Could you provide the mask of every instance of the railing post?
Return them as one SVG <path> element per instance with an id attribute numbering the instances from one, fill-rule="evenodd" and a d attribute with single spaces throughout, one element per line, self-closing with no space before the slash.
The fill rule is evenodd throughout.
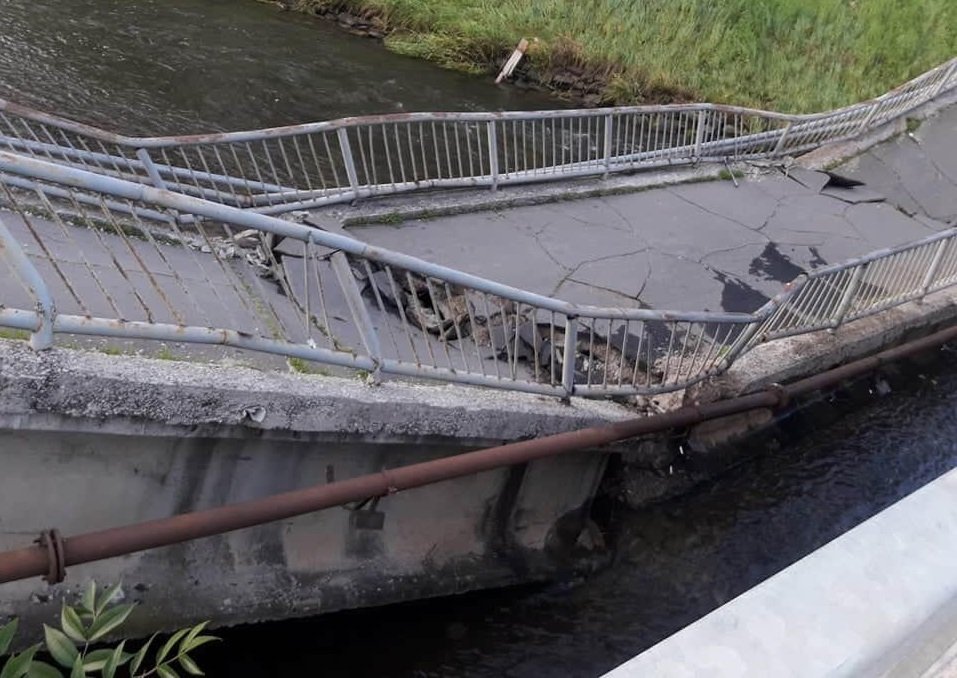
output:
<path id="1" fill-rule="evenodd" d="M 381 378 L 382 353 L 378 335 L 375 329 L 366 305 L 362 297 L 346 255 L 340 250 L 331 255 L 330 262 L 344 295 L 364 347 L 375 365 L 373 375 L 373 382 L 378 384 Z"/>
<path id="2" fill-rule="evenodd" d="M 355 165 L 347 130 L 346 128 L 340 127 L 337 131 L 338 139 L 344 162 L 347 175 L 353 195 L 356 200 L 359 196 L 359 184 Z"/>
<path id="3" fill-rule="evenodd" d="M 28 289 L 35 299 L 36 308 L 40 321 L 39 327 L 31 333 L 30 344 L 31 348 L 38 351 L 50 348 L 53 343 L 54 320 L 56 313 L 54 301 L 45 282 L 41 276 L 6 225 L 0 219 L 0 257 L 5 256 L 19 279 Z"/>
<path id="4" fill-rule="evenodd" d="M 609 113 L 604 116 L 604 136 L 603 140 L 604 166 L 604 173 L 603 178 L 607 179 L 609 175 L 611 166 L 613 125 L 613 115 Z"/>
<path id="5" fill-rule="evenodd" d="M 492 183 L 491 190 L 497 190 L 499 178 L 498 145 L 497 142 L 497 131 L 494 120 L 487 121 L 487 132 L 489 159 L 489 169 Z"/>
<path id="6" fill-rule="evenodd" d="M 790 132 L 793 125 L 793 121 L 789 121 L 783 130 L 779 139 L 772 152 L 772 157 L 779 157 L 784 146 L 784 144 Z"/>
<path id="7" fill-rule="evenodd" d="M 838 305 L 835 315 L 830 324 L 830 331 L 832 332 L 842 324 L 845 318 L 848 313 L 860 286 L 861 279 L 869 264 L 865 263 L 855 268 L 847 287 Z"/>
<path id="8" fill-rule="evenodd" d="M 868 113 L 862 122 L 857 132 L 859 134 L 865 131 L 869 126 L 881 105 L 881 101 L 877 101 L 872 104 L 870 109 Z"/>
<path id="9" fill-rule="evenodd" d="M 168 186 L 160 174 L 147 149 L 139 147 L 136 151 L 136 157 L 144 166 L 149 177 L 155 187 L 164 190 L 168 190 Z"/>
<path id="10" fill-rule="evenodd" d="M 733 343 L 726 353 L 711 370 L 712 375 L 721 373 L 729 369 L 738 356 L 747 350 L 751 341 L 761 327 L 763 327 L 767 318 L 762 316 L 754 319 Z M 768 317 L 774 313 L 773 309 Z"/>
<path id="11" fill-rule="evenodd" d="M 938 82 L 929 98 L 932 99 L 938 95 L 949 80 L 957 74 L 957 59 L 955 59 L 946 70 L 945 74 Z"/>
<path id="12" fill-rule="evenodd" d="M 951 239 L 942 239 L 939 243 L 923 279 L 920 288 L 920 296 L 921 300 L 927 294 L 940 266 L 945 251 Z"/>
<path id="13" fill-rule="evenodd" d="M 562 383 L 565 393 L 566 400 L 575 394 L 575 372 L 577 349 L 578 321 L 576 317 L 568 316 L 566 319 L 563 352 L 563 362 Z"/>
<path id="14" fill-rule="evenodd" d="M 702 109 L 698 111 L 694 153 L 694 161 L 698 162 L 701 156 L 701 149 L 703 141 L 707 110 Z"/>

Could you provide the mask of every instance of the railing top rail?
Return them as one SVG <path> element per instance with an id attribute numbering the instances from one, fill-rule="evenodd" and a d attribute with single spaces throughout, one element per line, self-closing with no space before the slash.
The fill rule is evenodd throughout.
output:
<path id="1" fill-rule="evenodd" d="M 598 117 L 614 115 L 691 111 L 713 111 L 742 115 L 749 115 L 788 122 L 809 122 L 863 108 L 887 100 L 957 64 L 956 57 L 877 97 L 830 111 L 806 114 L 791 114 L 723 104 L 701 103 L 623 106 L 587 109 L 568 109 L 532 111 L 474 112 L 420 112 L 349 117 L 332 120 L 244 131 L 141 137 L 118 134 L 8 101 L 0 98 L 0 112 L 8 111 L 22 117 L 109 142 L 141 148 L 154 148 L 211 143 L 241 142 L 271 138 L 285 137 L 362 126 L 409 122 L 437 122 L 441 121 L 486 122 L 501 120 L 535 120 L 568 117 Z"/>
<path id="2" fill-rule="evenodd" d="M 928 244 L 947 239 L 953 235 L 956 229 L 952 228 L 936 232 L 922 238 L 899 245 L 873 251 L 863 255 L 845 260 L 839 263 L 817 268 L 805 275 L 808 279 L 818 278 L 833 274 L 842 270 L 865 264 L 877 260 L 885 258 L 891 255 L 921 247 Z"/>

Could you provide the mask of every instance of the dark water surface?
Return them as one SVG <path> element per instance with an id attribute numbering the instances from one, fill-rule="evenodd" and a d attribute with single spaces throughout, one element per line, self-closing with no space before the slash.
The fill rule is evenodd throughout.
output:
<path id="1" fill-rule="evenodd" d="M 0 0 L 0 97 L 129 134 L 187 133 L 255 128 L 357 115 L 422 110 L 484 110 L 553 108 L 561 104 L 542 94 L 495 86 L 490 81 L 444 70 L 425 62 L 393 55 L 375 41 L 350 35 L 328 22 L 249 0 Z"/>
<path id="2" fill-rule="evenodd" d="M 625 525 L 615 565 L 586 581 L 504 590 L 225 631 L 229 659 L 210 657 L 210 676 L 294 675 L 415 677 L 461 676 L 533 678 L 598 676 L 766 578 L 957 465 L 957 351 L 946 348 L 937 363 L 910 364 L 859 385 L 853 403 L 847 392 L 830 397 L 831 412 L 863 406 L 828 426 L 821 420 L 826 414 L 797 413 L 779 432 L 783 443 L 678 500 L 619 516 Z M 893 390 L 880 396 L 889 382 Z"/>

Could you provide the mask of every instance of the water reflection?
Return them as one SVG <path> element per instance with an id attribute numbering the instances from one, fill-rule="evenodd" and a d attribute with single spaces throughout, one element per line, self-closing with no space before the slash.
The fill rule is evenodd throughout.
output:
<path id="1" fill-rule="evenodd" d="M 248 0 L 2 0 L 0 8 L 0 96 L 127 133 L 154 134 L 254 128 L 354 115 L 419 110 L 477 110 L 554 108 L 557 102 L 541 94 L 524 92 L 392 54 L 375 41 L 349 35 L 327 22 Z"/>

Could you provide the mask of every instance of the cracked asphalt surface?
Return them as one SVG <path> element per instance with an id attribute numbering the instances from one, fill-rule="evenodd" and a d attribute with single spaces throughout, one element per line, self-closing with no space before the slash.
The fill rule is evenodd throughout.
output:
<path id="1" fill-rule="evenodd" d="M 525 289 L 579 303 L 679 310 L 754 311 L 803 271 L 922 238 L 957 222 L 957 106 L 952 106 L 923 122 L 917 129 L 874 147 L 832 171 L 838 178 L 799 168 L 731 181 L 713 181 L 656 188 L 640 192 L 387 224 L 358 225 L 348 228 L 354 237 Z M 850 187 L 840 176 L 863 184 Z"/>

